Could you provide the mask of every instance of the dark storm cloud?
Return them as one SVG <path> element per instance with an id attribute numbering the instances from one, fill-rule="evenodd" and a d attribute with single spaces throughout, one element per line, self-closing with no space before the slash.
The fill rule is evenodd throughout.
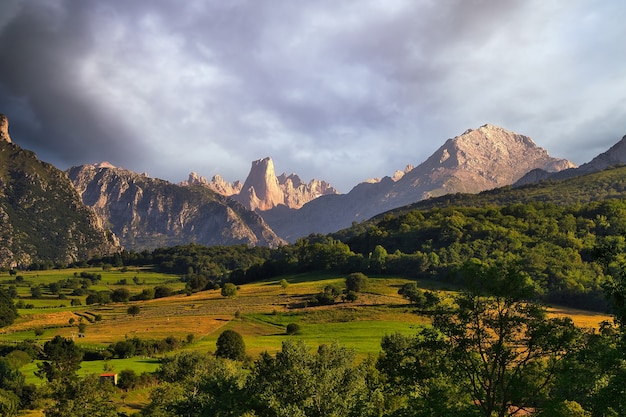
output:
<path id="1" fill-rule="evenodd" d="M 207 177 L 220 172 L 227 180 L 244 179 L 252 160 L 271 155 L 278 171 L 296 172 L 305 180 L 315 177 L 327 180 L 344 191 L 368 177 L 388 175 L 408 164 L 418 165 L 448 138 L 489 122 L 530 136 L 553 155 L 584 163 L 626 134 L 624 114 L 626 95 L 624 7 L 618 0 L 595 3 L 579 0 L 563 2 L 458 0 L 442 1 L 242 1 L 132 1 L 58 0 L 49 2 L 8 0 L 0 6 L 0 109 L 10 117 L 13 140 L 61 167 L 102 160 L 178 182 L 193 170 Z"/>

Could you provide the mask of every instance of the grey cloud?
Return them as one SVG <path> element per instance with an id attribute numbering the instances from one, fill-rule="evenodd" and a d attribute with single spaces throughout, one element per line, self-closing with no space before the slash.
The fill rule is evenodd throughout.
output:
<path id="1" fill-rule="evenodd" d="M 252 159 L 273 156 L 277 170 L 328 180 L 344 192 L 363 179 L 388 175 L 410 163 L 419 164 L 448 138 L 488 122 L 529 135 L 554 155 L 584 162 L 619 139 L 626 131 L 622 116 L 626 88 L 625 53 L 623 17 L 626 7 L 617 0 L 596 5 L 580 0 L 569 2 L 460 0 L 441 2 L 417 1 L 244 1 L 132 1 L 58 0 L 46 3 L 8 0 L 1 7 L 0 34 L 0 109 L 10 116 L 13 140 L 63 167 L 102 160 L 178 182 L 193 170 L 205 175 L 221 174 L 229 180 L 244 179 Z"/>

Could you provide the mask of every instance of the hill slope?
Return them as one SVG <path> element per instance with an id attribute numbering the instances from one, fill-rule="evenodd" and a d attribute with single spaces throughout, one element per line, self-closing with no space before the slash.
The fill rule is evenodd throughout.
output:
<path id="1" fill-rule="evenodd" d="M 59 262 L 68 263 L 114 252 L 120 249 L 119 244 L 111 233 L 104 230 L 94 213 L 83 204 L 78 194 L 65 174 L 50 164 L 40 161 L 34 153 L 23 149 L 11 142 L 8 133 L 8 121 L 2 116 L 2 132 L 0 142 L 0 267 L 24 267 L 41 262 L 49 264 Z"/>

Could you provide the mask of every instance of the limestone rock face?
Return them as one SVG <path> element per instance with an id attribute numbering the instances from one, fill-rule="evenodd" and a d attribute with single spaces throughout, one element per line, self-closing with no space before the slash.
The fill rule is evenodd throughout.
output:
<path id="1" fill-rule="evenodd" d="M 471 129 L 456 137 L 448 140 L 428 159 L 414 168 L 410 167 L 402 173 L 397 173 L 392 177 L 370 180 L 357 185 L 347 195 L 323 196 L 304 205 L 300 210 L 288 212 L 267 212 L 261 213 L 274 231 L 289 241 L 314 233 L 328 233 L 348 227 L 354 222 L 359 222 L 391 209 L 414 203 L 423 199 L 457 192 L 474 193 L 512 184 L 529 171 L 538 168 L 550 171 L 558 171 L 575 166 L 568 160 L 553 158 L 543 149 L 535 145 L 531 138 L 491 125 L 485 125 L 475 130 Z"/>
<path id="2" fill-rule="evenodd" d="M 252 162 L 250 171 L 243 185 L 238 181 L 231 183 L 224 181 L 220 175 L 214 176 L 211 181 L 192 173 L 184 185 L 203 185 L 221 195 L 230 196 L 251 210 L 261 211 L 267 211 L 279 206 L 291 209 L 298 209 L 312 200 L 324 195 L 338 194 L 337 190 L 325 181 L 314 179 L 307 183 L 303 182 L 298 175 L 294 174 L 287 175 L 286 173 L 276 176 L 273 160 L 268 157 Z"/>
<path id="3" fill-rule="evenodd" d="M 275 247 L 285 243 L 267 225 L 259 215 L 246 209 L 243 205 L 231 199 L 217 194 L 205 187 L 191 187 L 177 185 L 120 168 L 111 168 L 92 165 L 85 165 L 71 168 L 67 173 L 81 196 L 84 203 L 93 208 L 102 221 L 112 229 L 127 248 L 137 250 L 184 244 L 193 242 L 208 245 L 224 245 L 243 244 Z"/>
<path id="4" fill-rule="evenodd" d="M 9 125 L 8 119 L 4 114 L 0 114 L 0 140 L 2 140 L 11 143 L 11 139 L 8 131 Z"/>

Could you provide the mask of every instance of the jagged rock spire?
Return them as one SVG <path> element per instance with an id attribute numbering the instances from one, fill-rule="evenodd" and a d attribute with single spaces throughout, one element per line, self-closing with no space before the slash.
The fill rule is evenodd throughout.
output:
<path id="1" fill-rule="evenodd" d="M 8 119 L 4 114 L 0 114 L 0 140 L 2 140 L 6 141 L 10 143 L 12 142 L 9 134 L 8 129 L 9 124 Z"/>

